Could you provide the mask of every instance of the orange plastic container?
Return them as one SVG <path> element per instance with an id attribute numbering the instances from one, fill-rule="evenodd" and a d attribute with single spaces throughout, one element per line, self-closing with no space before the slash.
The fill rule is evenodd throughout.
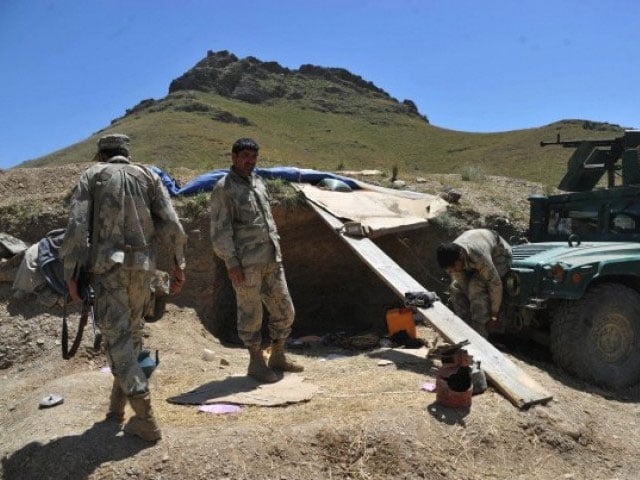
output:
<path id="1" fill-rule="evenodd" d="M 404 330 L 406 331 L 410 338 L 416 339 L 416 327 L 413 318 L 413 311 L 408 308 L 389 309 L 386 314 L 386 321 L 389 335 L 392 335 L 397 332 Z"/>

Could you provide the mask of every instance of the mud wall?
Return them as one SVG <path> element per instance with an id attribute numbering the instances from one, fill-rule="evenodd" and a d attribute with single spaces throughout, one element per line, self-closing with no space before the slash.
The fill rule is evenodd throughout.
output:
<path id="1" fill-rule="evenodd" d="M 401 306 L 401 299 L 311 210 L 304 207 L 289 209 L 274 207 L 274 215 L 279 231 L 286 275 L 296 310 L 294 336 L 335 332 L 353 333 L 373 330 L 385 333 L 385 313 L 388 308 Z M 210 242 L 208 217 L 196 222 L 184 225 L 189 237 L 188 252 L 187 283 L 176 303 L 195 308 L 198 312 L 204 326 L 224 341 L 236 341 L 235 296 L 223 263 L 214 256 Z M 445 283 L 438 282 L 440 273 L 434 262 L 435 247 L 445 236 L 434 227 L 411 231 L 400 235 L 388 235 L 374 241 L 405 270 L 429 290 L 441 291 Z"/>
<path id="2" fill-rule="evenodd" d="M 294 336 L 335 332 L 355 333 L 373 330 L 384 334 L 386 309 L 401 306 L 401 300 L 311 209 L 301 206 L 295 208 L 275 206 L 273 211 L 280 234 L 285 270 L 296 311 Z M 187 282 L 182 293 L 169 301 L 178 305 L 195 309 L 205 327 L 222 340 L 233 342 L 238 341 L 236 332 L 235 296 L 223 263 L 214 255 L 209 238 L 209 217 L 204 213 L 199 219 L 182 221 L 189 238 L 187 249 Z M 441 293 L 446 284 L 439 281 L 443 274 L 435 265 L 434 253 L 438 242 L 451 239 L 435 225 L 401 234 L 392 234 L 374 240 L 376 244 L 427 289 Z M 35 243 L 52 229 L 64 227 L 67 219 L 63 208 L 58 208 L 54 212 L 17 223 L 7 224 L 4 231 L 29 243 Z M 167 249 L 159 253 L 158 267 L 168 271 L 172 269 L 172 256 Z"/>

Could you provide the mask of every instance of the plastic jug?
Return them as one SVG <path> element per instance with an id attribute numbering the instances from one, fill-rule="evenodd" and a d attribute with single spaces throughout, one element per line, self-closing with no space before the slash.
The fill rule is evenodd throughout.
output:
<path id="1" fill-rule="evenodd" d="M 416 328 L 413 316 L 413 311 L 408 308 L 389 309 L 386 314 L 386 320 L 388 331 L 390 336 L 400 331 L 405 330 L 409 336 L 414 339 L 416 338 Z"/>

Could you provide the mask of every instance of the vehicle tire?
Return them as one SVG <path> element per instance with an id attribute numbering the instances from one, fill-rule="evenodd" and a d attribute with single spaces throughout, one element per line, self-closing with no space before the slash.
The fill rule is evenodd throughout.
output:
<path id="1" fill-rule="evenodd" d="M 605 283 L 590 288 L 581 300 L 561 302 L 552 314 L 550 349 L 556 364 L 581 379 L 614 389 L 618 389 L 637 384 L 640 380 L 640 293 L 621 284 Z"/>

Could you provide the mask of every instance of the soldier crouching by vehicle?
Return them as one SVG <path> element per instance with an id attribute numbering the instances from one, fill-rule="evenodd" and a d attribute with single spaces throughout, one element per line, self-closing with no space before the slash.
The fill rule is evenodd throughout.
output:
<path id="1" fill-rule="evenodd" d="M 509 271 L 512 255 L 510 245 L 497 232 L 486 229 L 472 229 L 463 233 L 452 242 L 440 244 L 437 250 L 437 259 L 439 266 L 448 272 L 452 281 L 450 288 L 452 306 L 455 313 L 486 339 L 488 335 L 488 328 L 497 323 L 503 295 L 502 279 Z"/>

